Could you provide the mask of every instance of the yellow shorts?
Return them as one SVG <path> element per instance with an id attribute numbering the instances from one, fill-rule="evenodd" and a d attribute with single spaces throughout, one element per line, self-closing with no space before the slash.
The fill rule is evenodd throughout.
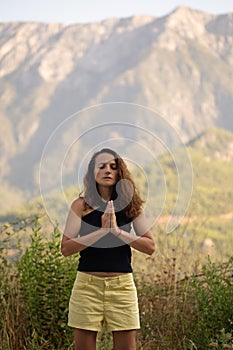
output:
<path id="1" fill-rule="evenodd" d="M 103 328 L 109 331 L 139 329 L 140 327 L 137 293 L 132 273 L 129 273 L 118 276 L 110 277 L 99 277 L 87 274 L 82 272 L 78 272 L 72 291 L 69 304 L 69 310 L 68 325 L 71 327 L 89 330 L 98 331 L 102 330 Z"/>

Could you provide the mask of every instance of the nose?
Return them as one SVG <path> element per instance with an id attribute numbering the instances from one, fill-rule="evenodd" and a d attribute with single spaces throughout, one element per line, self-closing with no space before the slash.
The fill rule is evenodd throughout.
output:
<path id="1" fill-rule="evenodd" d="M 105 171 L 106 173 L 110 173 L 111 171 L 111 169 L 110 165 L 106 165 Z"/>

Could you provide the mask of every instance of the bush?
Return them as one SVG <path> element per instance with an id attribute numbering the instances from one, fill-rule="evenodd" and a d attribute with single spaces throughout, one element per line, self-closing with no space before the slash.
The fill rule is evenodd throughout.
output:
<path id="1" fill-rule="evenodd" d="M 231 273 L 233 262 L 233 258 L 231 258 L 228 263 L 219 265 L 209 260 L 208 264 L 204 266 L 202 275 L 197 278 L 195 276 L 191 279 L 190 288 L 191 288 L 190 295 L 193 295 L 193 311 L 194 315 L 193 320 L 193 324 L 190 330 L 187 327 L 187 336 L 189 337 L 199 350 L 206 350 L 211 342 L 212 339 L 217 339 L 222 342 L 223 342 L 223 333 L 232 334 L 233 330 L 232 326 L 233 322 L 233 286 Z M 233 345 L 232 339 L 229 339 Z"/>
<path id="2" fill-rule="evenodd" d="M 55 349 L 59 349 L 70 344 L 71 335 L 71 330 L 66 327 L 68 307 L 68 303 L 72 285 L 75 278 L 77 261 L 74 256 L 70 259 L 65 259 L 60 252 L 61 234 L 55 227 L 51 240 L 43 240 L 41 233 L 41 228 L 38 218 L 36 218 L 31 237 L 31 244 L 17 264 L 20 276 L 19 283 L 22 296 L 26 308 L 26 312 L 30 326 L 31 334 L 38 334 L 44 339 L 50 342 Z"/>
<path id="3" fill-rule="evenodd" d="M 0 338 L 1 350 L 64 350 L 73 349 L 73 332 L 67 325 L 68 301 L 76 274 L 77 256 L 65 258 L 60 253 L 61 236 L 56 227 L 50 239 L 44 239 L 38 217 L 36 217 L 32 226 L 31 242 L 25 251 L 16 262 L 6 259 L 1 248 L 0 253 L 0 285 L 1 289 L 0 298 Z M 228 263 L 217 264 L 209 260 L 200 273 L 179 281 L 177 271 L 174 266 L 176 257 L 174 256 L 164 271 L 160 273 L 159 279 L 152 275 L 150 280 L 144 278 L 136 279 L 139 300 L 141 323 L 141 329 L 138 333 L 137 350 L 184 350 L 229 349 L 233 348 L 233 334 L 232 330 L 233 316 L 233 286 L 231 274 L 233 270 L 233 259 L 231 258 Z M 101 332 L 98 337 L 97 346 L 98 350 L 108 350 L 112 349 L 111 333 Z M 174 250 L 173 254 L 179 254 Z"/>
<path id="4" fill-rule="evenodd" d="M 181 281 L 176 282 L 174 278 L 164 281 L 144 281 L 138 282 L 139 301 L 141 313 L 141 329 L 139 333 L 139 349 L 154 350 L 176 350 L 181 349 L 190 350 L 194 349 L 203 350 L 207 350 L 214 346 L 219 349 L 233 348 L 233 283 L 231 275 L 231 271 L 233 271 L 233 259 L 231 258 L 228 263 L 218 265 L 209 260 L 199 275 L 194 275 Z"/>

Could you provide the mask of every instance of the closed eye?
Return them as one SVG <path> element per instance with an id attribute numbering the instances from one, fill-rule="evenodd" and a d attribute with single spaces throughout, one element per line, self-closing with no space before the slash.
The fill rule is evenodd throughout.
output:
<path id="1" fill-rule="evenodd" d="M 116 164 L 112 164 L 111 167 L 111 169 L 116 170 L 117 169 L 117 165 Z"/>
<path id="2" fill-rule="evenodd" d="M 113 164 L 110 164 L 111 169 L 113 170 L 117 170 L 117 166 L 114 162 Z M 100 169 L 104 169 L 105 168 L 105 164 L 101 164 L 97 167 Z"/>

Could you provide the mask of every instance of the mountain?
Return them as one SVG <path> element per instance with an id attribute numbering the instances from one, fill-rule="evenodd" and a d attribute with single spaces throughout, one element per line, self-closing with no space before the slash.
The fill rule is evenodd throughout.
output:
<path id="1" fill-rule="evenodd" d="M 157 161 L 144 168 L 146 176 L 144 176 L 138 171 L 133 175 L 139 184 L 140 190 L 147 202 L 148 211 L 150 208 L 153 213 L 160 213 L 163 207 L 163 212 L 170 215 L 175 206 L 177 210 L 181 210 L 181 214 L 187 211 L 193 215 L 199 215 L 215 216 L 229 214 L 232 219 L 233 212 L 233 133 L 220 128 L 210 128 L 196 137 L 185 145 L 185 149 L 190 158 L 191 170 L 186 160 L 182 158 L 184 153 L 181 153 L 181 162 L 179 162 L 180 146 L 171 150 L 157 159 Z M 192 171 L 192 176 L 189 175 Z"/>
<path id="2" fill-rule="evenodd" d="M 65 159 L 64 175 L 67 183 L 74 181 L 74 171 L 96 144 L 105 145 L 105 140 L 114 140 L 113 144 L 117 150 L 132 159 L 141 152 L 136 144 L 151 148 L 149 134 L 142 133 L 145 128 L 150 131 L 168 147 L 173 147 L 180 140 L 186 143 L 212 126 L 233 130 L 232 116 L 233 96 L 233 14 L 212 15 L 181 6 L 168 15 L 158 18 L 147 16 L 139 16 L 121 19 L 110 19 L 100 22 L 74 25 L 14 22 L 16 23 L 0 23 L 0 90 L 1 94 L 0 115 L 1 128 L 0 137 L 1 190 L 6 199 L 9 193 L 12 207 L 33 195 L 38 195 L 39 182 L 38 175 L 42 154 L 46 156 L 43 164 L 46 171 L 43 177 L 46 186 L 52 187 L 55 176 L 60 170 L 57 164 Z M 6 201 L 1 206 L 2 210 L 6 209 Z"/>
<path id="3" fill-rule="evenodd" d="M 233 139 L 233 133 L 222 129 L 212 128 L 207 130 L 191 141 L 186 145 L 186 149 L 190 157 L 194 176 L 190 185 L 192 191 L 190 201 L 185 203 L 185 210 L 182 214 L 186 216 L 181 224 L 185 226 L 190 215 L 191 219 L 188 230 L 194 232 L 198 232 L 198 240 L 208 237 L 218 241 L 224 241 L 227 235 L 229 240 L 232 235 L 233 201 L 233 190 L 232 181 L 233 177 L 232 154 L 228 150 L 232 149 Z M 180 179 L 182 188 L 185 184 L 176 168 L 177 164 L 174 164 L 174 157 L 179 151 L 180 146 L 165 154 L 157 158 L 157 163 L 153 162 L 142 169 L 137 168 L 132 171 L 134 179 L 145 202 L 145 208 L 147 215 L 151 216 L 150 221 L 158 220 L 156 223 L 166 225 L 168 221 L 176 203 L 187 199 L 178 182 Z M 62 228 L 69 208 L 67 204 L 71 203 L 81 190 L 76 185 L 65 190 L 65 193 L 60 194 L 59 192 L 48 195 L 42 203 L 41 196 L 28 202 L 26 205 L 20 206 L 15 210 L 0 215 L 0 222 L 14 222 L 16 226 L 25 224 L 33 219 L 35 215 L 39 215 L 43 224 L 49 229 L 45 232 L 50 232 L 51 223 L 58 223 Z M 19 219 L 17 224 L 16 216 Z"/>
<path id="4" fill-rule="evenodd" d="M 232 133 L 222 129 L 212 128 L 207 130 L 206 130 L 188 143 L 187 147 L 197 151 L 201 152 L 204 159 L 211 160 L 217 159 L 221 160 L 225 162 L 233 162 L 233 137 Z"/>

